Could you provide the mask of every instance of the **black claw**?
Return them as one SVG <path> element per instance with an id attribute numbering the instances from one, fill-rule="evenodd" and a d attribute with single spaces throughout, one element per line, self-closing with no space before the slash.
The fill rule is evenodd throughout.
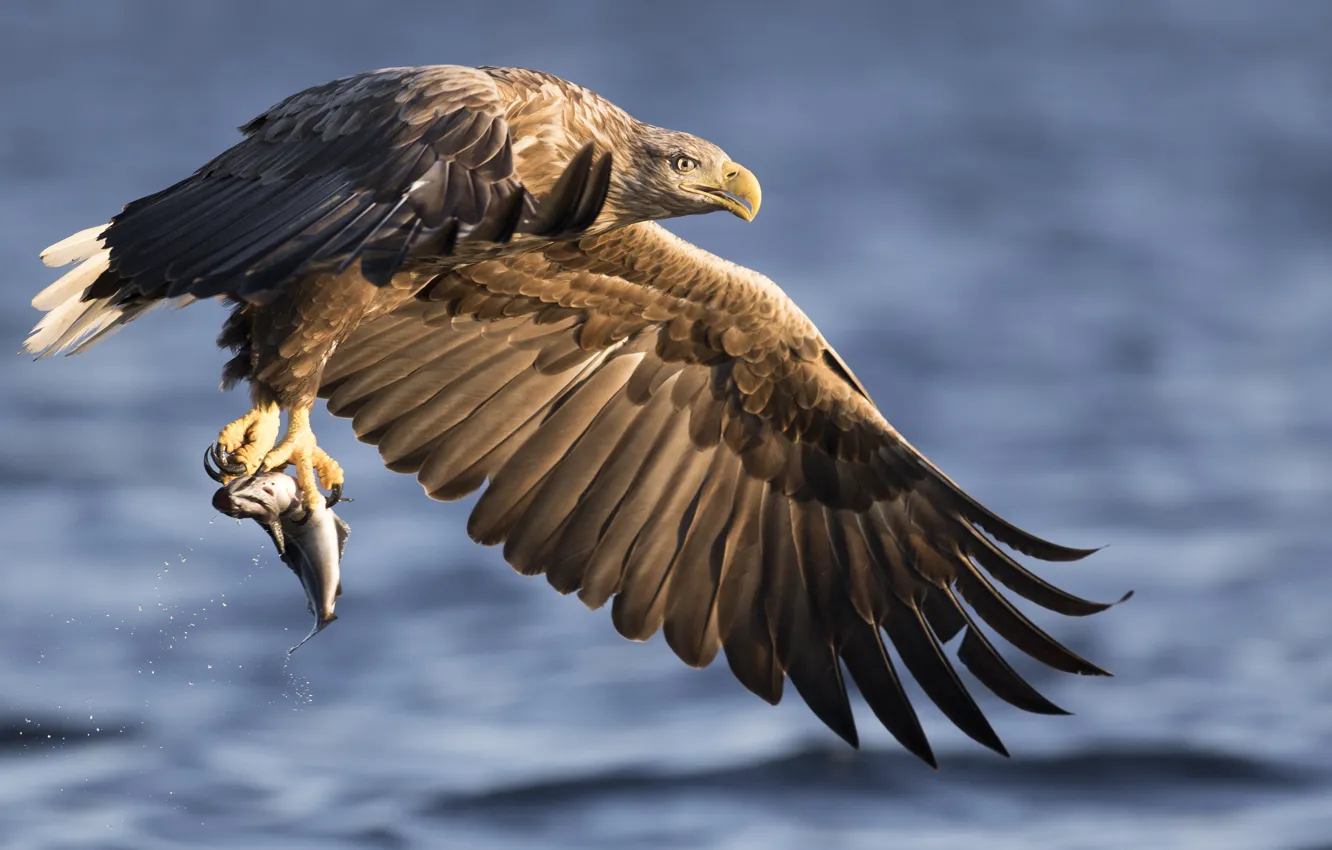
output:
<path id="1" fill-rule="evenodd" d="M 244 464 L 238 462 L 228 456 L 219 443 L 215 443 L 212 447 L 211 452 L 211 456 L 218 470 L 222 473 L 234 476 L 244 475 L 246 471 Z"/>
<path id="2" fill-rule="evenodd" d="M 215 446 L 209 446 L 205 451 L 203 462 L 204 471 L 211 479 L 220 484 L 224 484 L 223 476 L 219 470 L 215 469 L 211 462 L 214 454 Z"/>

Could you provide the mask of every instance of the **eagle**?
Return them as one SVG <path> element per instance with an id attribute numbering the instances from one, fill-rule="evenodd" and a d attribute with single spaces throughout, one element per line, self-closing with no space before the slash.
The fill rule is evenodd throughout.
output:
<path id="1" fill-rule="evenodd" d="M 206 456 L 229 478 L 292 465 L 306 502 L 321 511 L 341 498 L 344 471 L 316 442 L 308 416 L 319 398 L 395 471 L 414 475 L 431 499 L 457 500 L 486 486 L 468 517 L 467 532 L 479 544 L 502 544 L 506 562 L 595 608 L 610 603 L 613 626 L 627 639 L 645 641 L 659 631 L 684 663 L 704 668 L 720 653 L 746 689 L 776 705 L 787 678 L 815 715 L 853 748 L 859 745 L 846 673 L 883 726 L 911 753 L 938 766 L 888 646 L 927 696 L 967 736 L 1004 755 L 1007 751 L 944 651 L 961 634 L 955 658 L 1000 699 L 1031 713 L 1066 714 L 1016 673 L 977 623 L 1050 668 L 1077 674 L 1109 675 L 1033 624 L 994 584 L 1053 612 L 1083 617 L 1111 606 L 1072 595 L 1038 577 L 1006 550 L 1051 562 L 1075 561 L 1095 551 L 1057 545 L 1020 529 L 979 504 L 887 423 L 866 388 L 809 319 L 773 281 L 673 236 L 657 221 L 721 210 L 752 221 L 762 202 L 759 181 L 717 146 L 696 136 L 647 124 L 584 87 L 533 69 L 441 65 L 384 69 L 348 76 L 291 95 L 241 127 L 244 138 L 177 184 L 127 204 L 110 222 L 72 235 L 42 252 L 47 266 L 79 264 L 31 301 L 44 314 L 24 345 L 37 356 L 81 351 L 153 308 L 219 298 L 231 307 L 217 343 L 235 354 L 223 369 L 223 388 L 247 381 L 253 407 L 222 430 Z"/>

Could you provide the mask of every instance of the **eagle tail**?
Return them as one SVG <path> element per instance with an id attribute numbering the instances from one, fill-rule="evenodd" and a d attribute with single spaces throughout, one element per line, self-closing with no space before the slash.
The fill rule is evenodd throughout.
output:
<path id="1" fill-rule="evenodd" d="M 100 225 L 80 231 L 50 246 L 41 252 L 41 260 L 47 267 L 57 267 L 64 266 L 76 260 L 87 260 L 104 248 L 104 244 L 101 238 L 102 233 L 109 227 L 109 223 Z M 68 294 L 69 290 L 61 285 L 66 278 L 62 278 L 33 299 L 33 305 L 41 309 L 48 309 L 56 303 L 51 300 Z"/>
<path id="2" fill-rule="evenodd" d="M 110 252 L 100 237 L 109 225 L 104 224 L 80 231 L 45 249 L 40 256 L 44 264 L 53 267 L 79 261 L 78 265 L 32 299 L 32 306 L 46 313 L 24 341 L 23 350 L 42 358 L 59 352 L 78 353 L 163 301 L 137 302 L 119 301 L 113 297 L 84 300 L 84 294 L 109 266 Z M 192 298 L 169 299 L 182 306 Z"/>

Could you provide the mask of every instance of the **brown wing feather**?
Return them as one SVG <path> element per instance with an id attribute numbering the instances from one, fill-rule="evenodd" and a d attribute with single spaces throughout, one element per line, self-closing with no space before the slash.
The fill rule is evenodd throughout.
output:
<path id="1" fill-rule="evenodd" d="M 100 236 L 110 251 L 109 266 L 85 292 L 84 300 L 112 298 L 119 303 L 141 303 L 163 298 L 228 296 L 239 301 L 266 303 L 291 281 L 310 272 L 343 271 L 356 261 L 365 279 L 384 287 L 409 259 L 451 257 L 463 242 L 507 243 L 516 231 L 561 239 L 585 229 L 600 211 L 609 185 L 610 159 L 586 148 L 576 155 L 539 205 L 516 175 L 505 100 L 491 75 L 477 69 L 454 66 L 427 66 L 367 72 L 309 88 L 280 102 L 241 128 L 246 137 L 177 184 L 128 204 Z"/>
<path id="2" fill-rule="evenodd" d="M 524 574 L 545 573 L 552 585 L 596 608 L 611 599 L 614 626 L 627 637 L 643 640 L 663 626 L 668 644 L 686 663 L 704 667 L 722 649 L 735 676 L 758 696 L 777 703 L 786 677 L 821 720 L 854 746 L 857 740 L 842 664 L 885 727 L 910 751 L 933 764 L 932 751 L 885 647 L 885 633 L 924 692 L 965 733 L 1002 754 L 1004 747 L 958 676 L 941 645 L 962 633 L 958 658 L 1001 698 L 1030 712 L 1059 713 L 1010 668 L 963 607 L 1025 653 L 1058 670 L 1102 674 L 1023 617 L 982 575 L 985 570 L 1029 600 L 1060 613 L 1084 615 L 1107 607 L 1069 595 L 1036 577 L 985 536 L 1047 561 L 1088 555 L 1038 539 L 992 514 L 940 473 L 885 422 L 861 385 L 798 309 L 766 278 L 713 257 L 651 225 L 638 225 L 522 256 L 457 269 L 426 287 L 415 300 L 361 327 L 330 360 L 325 394 L 335 415 L 355 415 L 358 435 L 378 443 L 389 465 L 416 473 L 430 494 L 450 499 L 490 481 L 469 520 L 469 533 L 484 544 L 504 543 L 504 557 Z"/>

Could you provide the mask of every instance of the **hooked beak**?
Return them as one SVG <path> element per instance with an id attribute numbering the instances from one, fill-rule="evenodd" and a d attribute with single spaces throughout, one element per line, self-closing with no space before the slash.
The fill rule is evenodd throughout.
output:
<path id="1" fill-rule="evenodd" d="M 697 183 L 685 184 L 683 188 L 707 196 L 716 204 L 746 221 L 752 221 L 757 214 L 761 203 L 761 187 L 753 173 L 737 163 L 727 161 L 722 166 L 723 179 L 720 184 L 708 183 Z"/>

